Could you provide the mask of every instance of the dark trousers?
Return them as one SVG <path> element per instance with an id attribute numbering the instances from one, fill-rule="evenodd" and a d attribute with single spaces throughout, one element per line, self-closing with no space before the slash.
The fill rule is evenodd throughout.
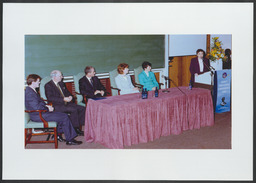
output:
<path id="1" fill-rule="evenodd" d="M 71 103 L 67 103 L 67 105 L 54 105 L 55 111 L 60 112 L 62 112 L 70 114 L 70 116 L 71 122 L 74 128 L 78 128 L 81 126 L 79 125 L 84 125 L 85 119 L 85 107 L 77 105 L 78 104 Z"/>
<path id="2" fill-rule="evenodd" d="M 47 113 L 42 113 L 42 115 L 45 120 L 50 122 L 51 121 L 57 122 L 57 132 L 60 133 L 64 133 L 65 137 L 67 141 L 71 141 L 73 139 L 77 136 L 77 134 L 74 129 L 69 118 L 67 114 L 59 112 L 45 112 Z M 39 116 L 40 115 L 30 115 L 31 120 L 37 122 L 42 122 Z"/>

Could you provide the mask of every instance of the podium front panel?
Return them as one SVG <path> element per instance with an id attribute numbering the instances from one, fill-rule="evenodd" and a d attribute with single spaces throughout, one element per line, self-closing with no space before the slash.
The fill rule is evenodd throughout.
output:
<path id="1" fill-rule="evenodd" d="M 230 111 L 231 101 L 231 70 L 220 70 L 215 72 L 214 81 L 214 99 L 215 111 L 216 113 L 220 113 Z"/>

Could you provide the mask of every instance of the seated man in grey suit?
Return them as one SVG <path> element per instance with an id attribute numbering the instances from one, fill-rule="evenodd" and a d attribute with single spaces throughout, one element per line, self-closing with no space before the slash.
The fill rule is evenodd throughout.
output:
<path id="1" fill-rule="evenodd" d="M 82 143 L 81 141 L 77 141 L 73 139 L 78 135 L 75 131 L 67 114 L 58 112 L 54 112 L 54 108 L 52 106 L 48 105 L 41 99 L 36 90 L 39 86 L 40 82 L 40 76 L 39 76 L 35 74 L 32 74 L 27 77 L 27 82 L 28 86 L 26 87 L 25 94 L 25 105 L 27 110 L 46 110 L 49 112 L 42 113 L 42 117 L 47 121 L 53 121 L 57 122 L 58 141 L 64 141 L 64 140 L 61 135 L 64 131 L 64 133 L 66 140 L 66 144 L 69 145 L 78 145 Z M 29 113 L 31 120 L 35 121 L 36 122 L 42 122 L 39 116 L 39 112 L 31 112 L 33 113 Z"/>
<path id="2" fill-rule="evenodd" d="M 85 107 L 73 103 L 73 97 L 70 93 L 66 87 L 64 82 L 62 81 L 63 77 L 62 73 L 58 70 L 55 70 L 50 73 L 52 80 L 45 84 L 45 90 L 46 96 L 48 101 L 52 103 L 56 111 L 60 112 L 69 113 L 70 115 L 71 122 L 76 131 L 78 135 L 84 135 L 83 131 L 80 130 L 80 126 L 84 125 L 85 119 Z"/>

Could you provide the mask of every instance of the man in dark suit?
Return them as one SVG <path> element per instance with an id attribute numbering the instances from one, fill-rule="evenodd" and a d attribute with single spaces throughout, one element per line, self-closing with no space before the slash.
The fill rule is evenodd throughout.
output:
<path id="1" fill-rule="evenodd" d="M 42 113 L 42 117 L 47 121 L 53 121 L 57 122 L 57 127 L 58 137 L 57 135 L 58 140 L 62 142 L 64 140 L 61 135 L 64 131 L 64 133 L 66 140 L 66 144 L 69 145 L 78 145 L 82 143 L 81 141 L 77 141 L 73 139 L 78 135 L 75 131 L 67 114 L 58 112 L 54 112 L 54 108 L 52 106 L 48 105 L 41 99 L 36 90 L 39 86 L 40 82 L 40 76 L 39 76 L 35 74 L 32 74 L 27 77 L 27 81 L 28 87 L 26 87 L 25 94 L 25 105 L 27 110 L 46 110 L 49 112 Z M 39 112 L 31 112 L 33 113 L 29 113 L 31 120 L 35 121 L 36 122 L 42 122 L 39 116 Z"/>
<path id="2" fill-rule="evenodd" d="M 206 58 L 205 57 L 205 51 L 201 49 L 199 49 L 196 51 L 197 57 L 191 59 L 190 67 L 191 77 L 191 84 L 193 85 L 195 80 L 195 76 L 196 78 L 198 75 L 208 71 L 210 71 L 210 64 L 208 59 Z"/>
<path id="3" fill-rule="evenodd" d="M 52 103 L 55 109 L 55 111 L 62 112 L 70 114 L 70 116 L 71 122 L 76 131 L 78 135 L 83 135 L 84 133 L 80 130 L 80 126 L 84 125 L 85 119 L 85 107 L 77 105 L 78 104 L 73 103 L 73 97 L 67 89 L 63 81 L 62 82 L 63 77 L 62 73 L 58 70 L 55 70 L 51 72 L 51 76 L 52 80 L 45 84 L 45 90 L 46 96 L 48 101 Z"/>
<path id="4" fill-rule="evenodd" d="M 103 85 L 101 83 L 97 76 L 95 76 L 95 70 L 92 66 L 88 66 L 84 69 L 85 75 L 85 76 L 79 80 L 79 86 L 80 92 L 82 95 L 86 95 L 89 98 L 94 98 L 101 97 L 105 95 L 105 89 Z"/>

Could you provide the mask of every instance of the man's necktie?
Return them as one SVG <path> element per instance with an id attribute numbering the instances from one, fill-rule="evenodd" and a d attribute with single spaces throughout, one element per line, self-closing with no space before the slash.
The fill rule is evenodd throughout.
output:
<path id="1" fill-rule="evenodd" d="M 60 83 L 57 83 L 57 87 L 59 90 L 63 98 L 65 97 L 63 93 L 59 84 Z M 66 100 L 65 102 L 65 106 L 67 104 Z"/>
<path id="2" fill-rule="evenodd" d="M 63 93 L 59 84 L 58 82 L 57 86 L 63 98 L 65 97 Z"/>
<path id="3" fill-rule="evenodd" d="M 92 78 L 90 78 L 90 82 L 93 87 L 93 82 Z"/>

